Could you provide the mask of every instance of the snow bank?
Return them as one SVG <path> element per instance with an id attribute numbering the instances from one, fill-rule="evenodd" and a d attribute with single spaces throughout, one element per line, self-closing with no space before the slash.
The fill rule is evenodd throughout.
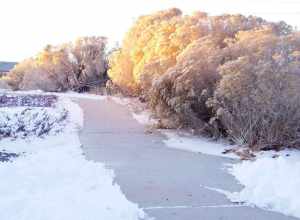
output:
<path id="1" fill-rule="evenodd" d="M 60 97 L 72 98 L 79 99 L 83 99 L 100 100 L 104 100 L 108 97 L 106 96 L 92 94 L 88 94 L 72 92 L 69 92 L 65 93 L 51 93 L 54 94 Z"/>
<path id="2" fill-rule="evenodd" d="M 229 195 L 229 197 L 232 201 L 239 202 L 246 202 L 246 203 L 270 210 L 277 211 L 287 215 L 300 218 L 300 172 L 300 152 L 293 150 L 289 151 L 283 151 L 276 156 L 278 158 L 272 158 L 273 156 L 268 153 L 258 156 L 258 159 L 253 162 L 247 161 L 233 165 L 230 171 L 242 185 L 246 186 L 241 192 L 237 192 Z"/>
<path id="3" fill-rule="evenodd" d="M 2 91 L 2 94 L 12 94 L 17 95 L 15 94 L 26 95 L 39 95 L 43 94 L 44 95 L 54 95 L 62 98 L 81 99 L 101 100 L 105 100 L 107 97 L 108 96 L 97 95 L 93 94 L 81 93 L 72 92 L 72 91 L 62 93 L 52 92 L 44 92 L 40 90 L 33 90 L 31 91 L 13 91 L 15 92 L 7 91 Z"/>
<path id="4" fill-rule="evenodd" d="M 176 131 L 171 131 L 161 130 L 161 132 L 168 138 L 163 142 L 165 143 L 167 147 L 193 152 L 206 154 L 211 155 L 223 157 L 235 158 L 239 158 L 235 155 L 230 153 L 224 154 L 223 152 L 227 150 L 227 145 L 225 143 L 212 141 L 203 137 L 194 136 L 187 133 L 178 134 Z"/>
<path id="5" fill-rule="evenodd" d="M 56 103 L 57 99 L 57 97 L 53 95 L 36 95 L 38 94 L 32 95 L 23 95 L 19 94 L 17 95 L 13 95 L 1 94 L 0 97 L 0 107 L 15 107 L 19 106 L 26 107 L 24 106 L 33 107 L 51 107 Z"/>
<path id="6" fill-rule="evenodd" d="M 103 164 L 85 160 L 84 156 L 81 149 L 78 134 L 78 128 L 82 126 L 83 121 L 82 112 L 79 106 L 66 99 L 60 99 L 60 104 L 69 112 L 66 125 L 63 131 L 59 134 L 47 136 L 43 138 L 34 137 L 34 136 L 24 139 L 19 139 L 12 141 L 8 139 L 4 139 L 0 141 L 1 150 L 8 152 L 26 152 L 11 162 L 0 163 L 0 219 L 11 220 L 63 220 L 67 219 L 78 220 L 96 220 L 100 219 L 107 220 L 136 220 L 145 217 L 144 212 L 139 209 L 137 205 L 128 201 L 122 193 L 119 186 L 113 183 L 114 175 L 112 171 L 105 168 Z"/>

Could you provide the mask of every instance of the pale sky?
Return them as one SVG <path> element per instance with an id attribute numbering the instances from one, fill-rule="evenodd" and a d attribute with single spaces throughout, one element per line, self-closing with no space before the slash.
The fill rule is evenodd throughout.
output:
<path id="1" fill-rule="evenodd" d="M 198 10 L 207 12 L 211 14 L 232 13 L 253 14 L 272 21 L 278 21 L 283 20 L 292 25 L 300 27 L 300 0 L 104 0 L 0 0 L 0 60 L 9 61 L 18 61 L 34 55 L 47 44 L 57 44 L 71 41 L 80 36 L 91 36 L 96 35 L 107 36 L 111 42 L 122 40 L 123 35 L 138 16 L 156 11 L 173 7 L 177 7 L 187 14 Z"/>

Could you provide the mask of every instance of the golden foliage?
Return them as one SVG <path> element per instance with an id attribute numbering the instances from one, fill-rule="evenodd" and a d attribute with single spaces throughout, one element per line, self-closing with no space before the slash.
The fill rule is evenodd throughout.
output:
<path id="1" fill-rule="evenodd" d="M 78 39 L 73 43 L 69 43 L 56 46 L 48 45 L 34 57 L 21 62 L 8 74 L 7 82 L 15 89 L 40 89 L 46 91 L 54 91 L 77 90 L 84 88 L 87 84 L 99 81 L 105 81 L 107 77 L 107 65 L 105 47 L 106 49 L 106 38 L 102 37 L 83 37 Z"/>
<path id="2" fill-rule="evenodd" d="M 121 49 L 112 54 L 110 58 L 110 66 L 109 75 L 113 82 L 124 89 L 129 90 L 133 93 L 139 92 L 143 86 L 143 79 L 153 79 L 165 73 L 171 67 L 176 65 L 178 56 L 183 52 L 188 49 L 193 42 L 205 36 L 218 36 L 220 41 L 221 47 L 225 38 L 230 38 L 234 37 L 236 33 L 242 30 L 248 30 L 267 25 L 274 29 L 277 28 L 282 31 L 283 28 L 278 28 L 278 25 L 273 24 L 252 16 L 246 17 L 238 15 L 207 16 L 207 14 L 202 12 L 197 12 L 189 16 L 187 15 L 183 16 L 179 9 L 171 9 L 164 11 L 160 11 L 154 14 L 140 17 L 126 35 L 123 42 Z M 289 27 L 283 23 L 284 29 L 288 32 Z"/>

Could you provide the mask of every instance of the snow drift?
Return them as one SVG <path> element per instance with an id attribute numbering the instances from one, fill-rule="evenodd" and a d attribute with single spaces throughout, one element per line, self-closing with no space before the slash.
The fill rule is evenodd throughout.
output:
<path id="1" fill-rule="evenodd" d="M 246 186 L 241 192 L 237 192 L 229 195 L 229 197 L 232 201 L 241 202 L 240 201 L 266 209 L 283 213 L 287 215 L 300 218 L 300 201 L 299 197 L 300 193 L 300 152 L 295 151 L 284 151 L 279 154 L 277 158 L 272 158 L 275 156 L 266 155 L 262 155 L 255 161 L 245 161 L 245 162 L 233 165 L 231 172 L 242 185 Z"/>

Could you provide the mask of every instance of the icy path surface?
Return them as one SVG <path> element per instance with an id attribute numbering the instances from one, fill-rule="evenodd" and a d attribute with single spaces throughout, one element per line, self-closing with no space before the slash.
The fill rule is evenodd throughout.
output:
<path id="1" fill-rule="evenodd" d="M 119 104 L 110 99 L 95 100 L 81 99 L 77 101 L 85 112 L 84 127 L 80 136 L 86 156 L 89 160 L 102 162 L 114 170 L 116 177 L 116 182 L 129 200 L 138 204 L 150 217 L 154 217 L 158 220 L 197 220 L 201 219 L 210 220 L 253 220 L 263 220 L 267 219 L 278 220 L 291 220 L 295 218 L 285 216 L 279 213 L 272 212 L 240 204 L 233 203 L 221 192 L 234 192 L 239 191 L 243 188 L 232 175 L 227 172 L 228 166 L 236 163 L 235 159 L 216 156 L 219 151 L 213 151 L 215 155 L 191 152 L 182 150 L 182 142 L 173 148 L 165 146 L 166 141 L 165 137 L 159 134 L 145 134 L 143 125 L 136 121 L 126 107 Z"/>
<path id="2" fill-rule="evenodd" d="M 144 216 L 143 211 L 139 209 L 137 205 L 128 201 L 121 191 L 119 186 L 114 183 L 114 175 L 112 171 L 104 167 L 103 163 L 98 163 L 86 160 L 82 151 L 78 135 L 78 130 L 82 125 L 82 112 L 78 105 L 65 99 L 60 103 L 71 113 L 68 117 L 68 124 L 63 133 L 56 135 L 48 136 L 43 139 L 37 138 L 31 138 L 24 140 L 17 139 L 15 142 L 7 139 L 0 140 L 0 150 L 7 152 L 22 153 L 20 157 L 13 159 L 13 162 L 6 162 L 0 163 L 0 219 L 3 220 L 138 220 Z"/>

